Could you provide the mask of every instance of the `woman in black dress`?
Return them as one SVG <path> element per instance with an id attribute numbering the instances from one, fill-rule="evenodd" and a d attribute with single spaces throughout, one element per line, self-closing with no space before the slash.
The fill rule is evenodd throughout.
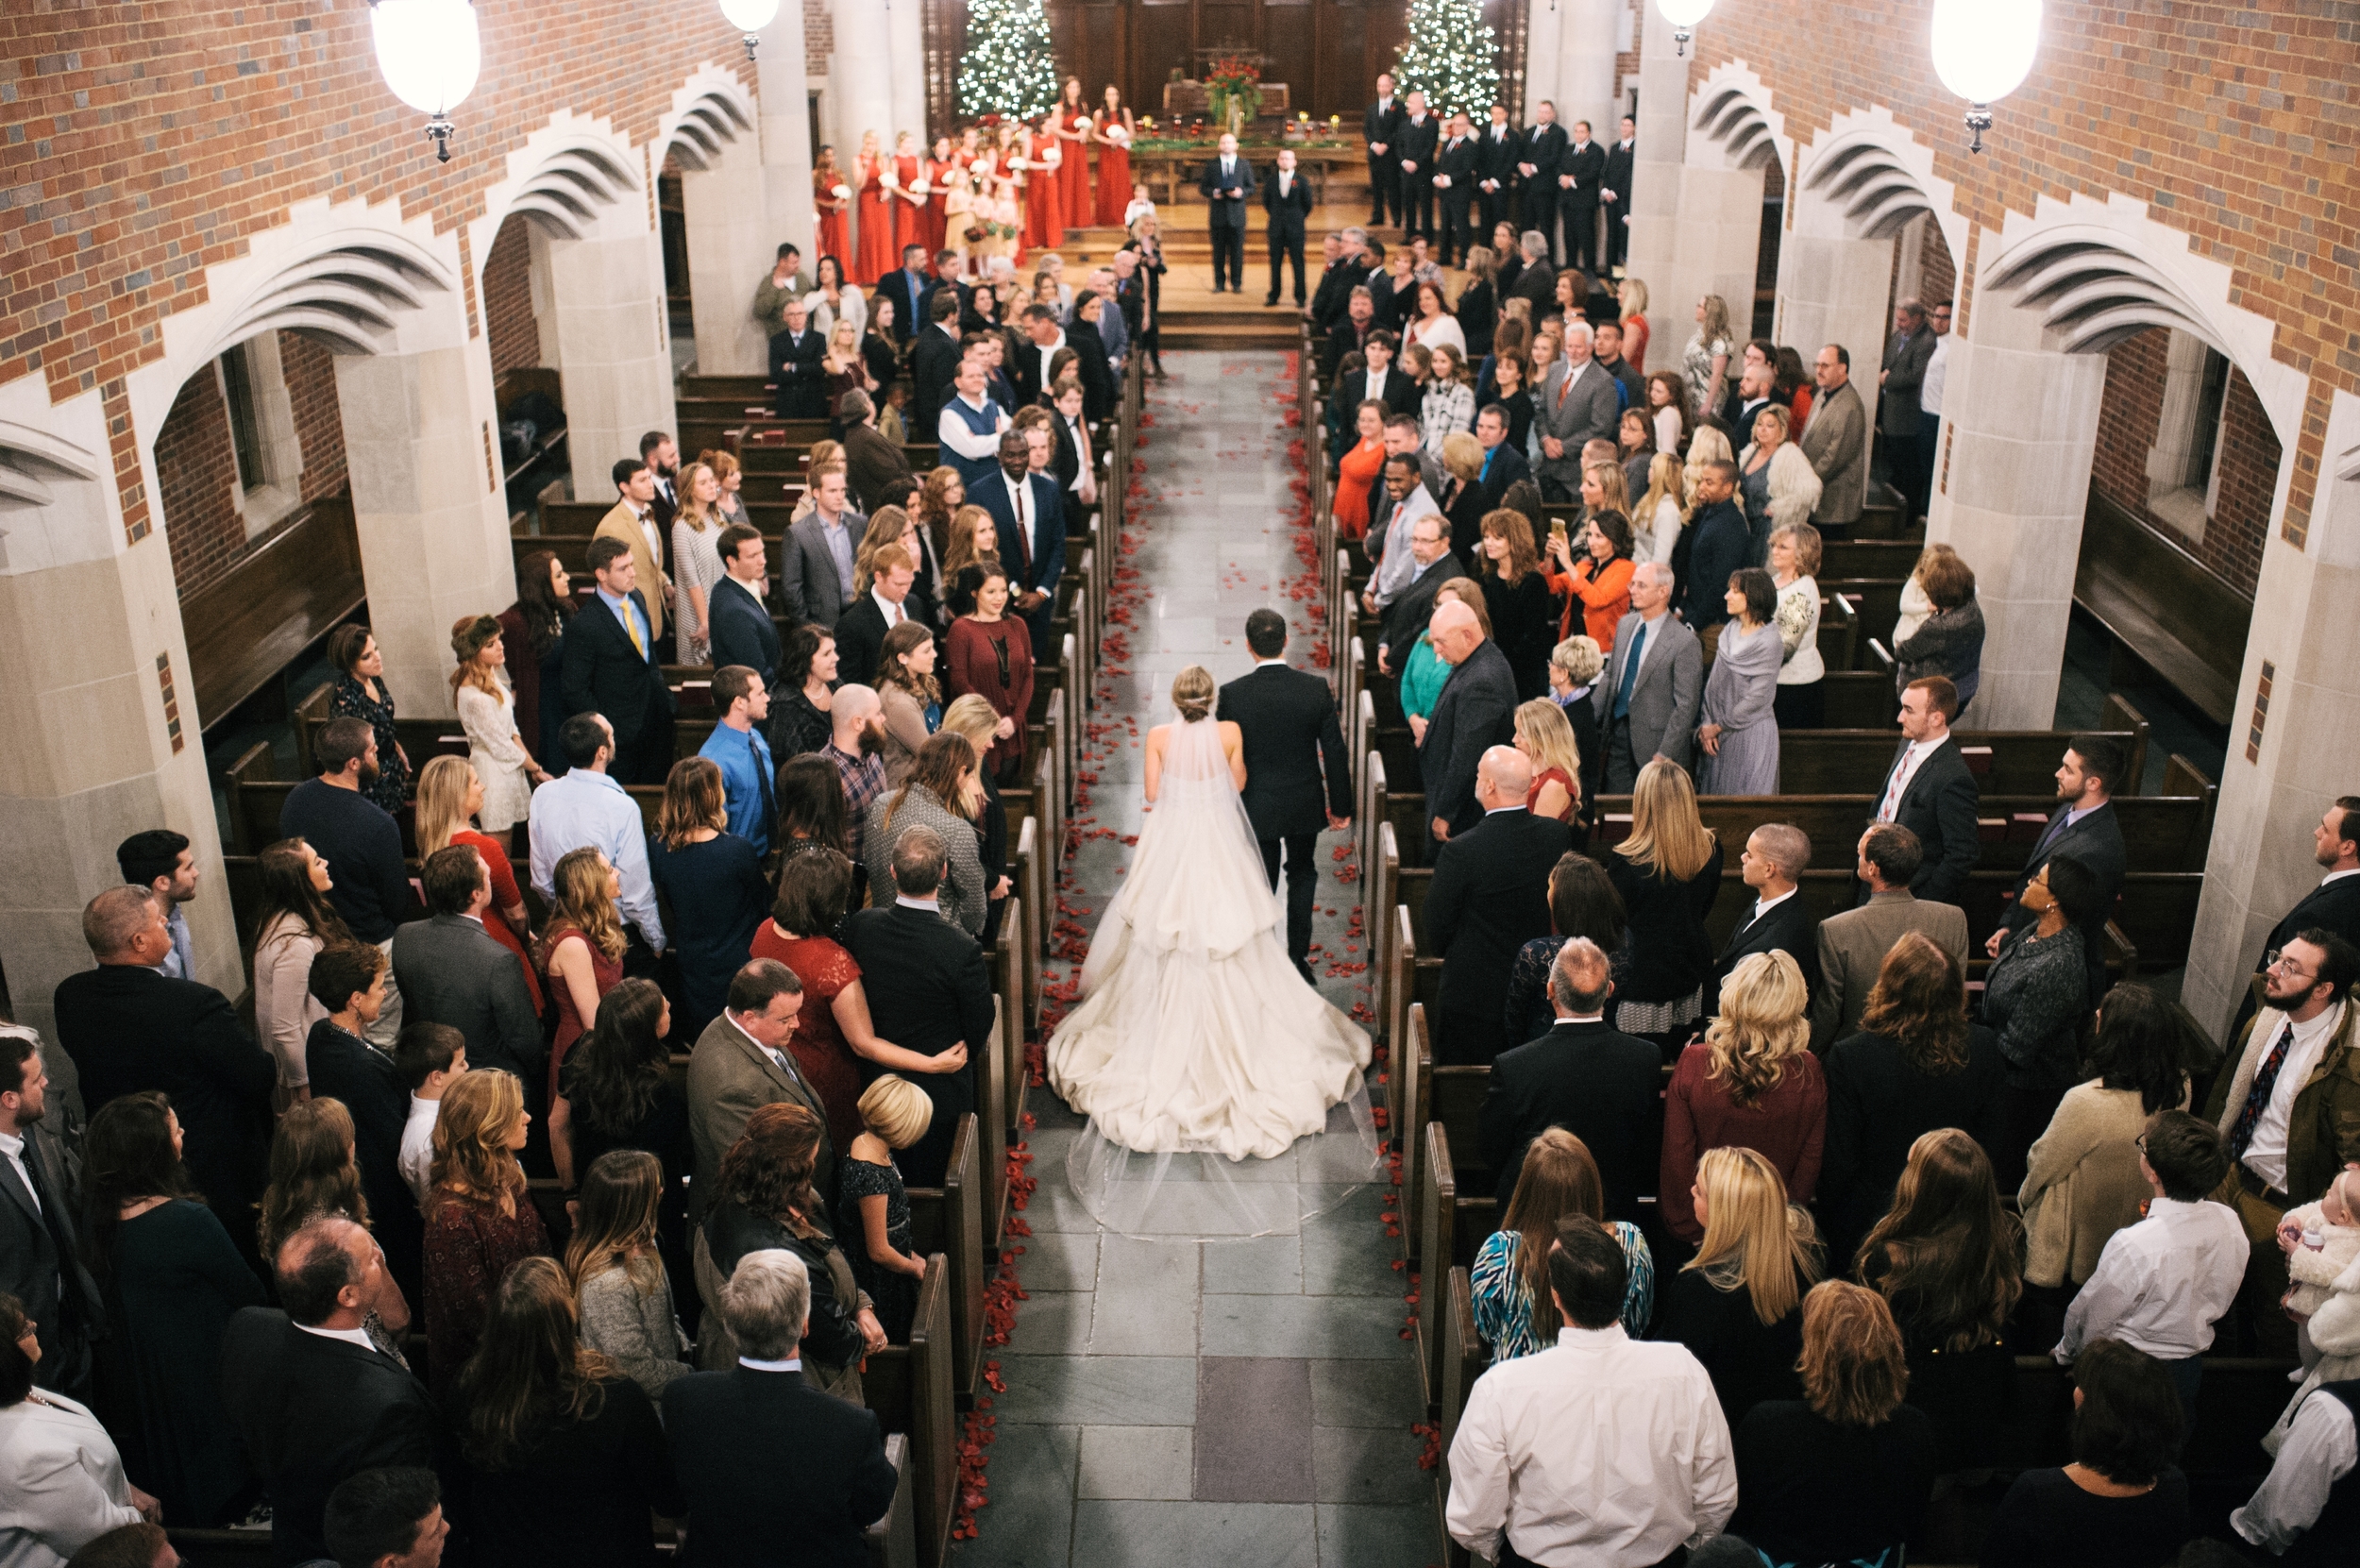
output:
<path id="1" fill-rule="evenodd" d="M 833 727 L 830 705 L 837 674 L 837 653 L 832 631 L 805 622 L 791 632 L 779 669 L 777 689 L 772 693 L 769 741 L 774 761 L 782 765 L 792 757 L 819 751 L 829 744 Z"/>
<path id="2" fill-rule="evenodd" d="M 561 1263 L 541 1256 L 514 1264 L 496 1289 L 480 1342 L 459 1378 L 460 1443 L 473 1469 L 473 1536 L 486 1562 L 564 1562 L 571 1568 L 651 1568 L 658 1562 L 651 1516 L 680 1517 L 687 1508 L 655 1408 L 644 1390 L 604 1357 L 581 1345 L 573 1292 Z"/>
<path id="3" fill-rule="evenodd" d="M 693 1041 L 721 1010 L 733 976 L 748 960 L 753 935 L 767 916 L 770 896 L 758 851 L 750 839 L 726 831 L 725 797 L 719 765 L 700 755 L 674 762 L 668 777 L 661 818 L 649 846 L 649 870 L 654 886 L 666 902 L 666 923 L 680 967 L 683 1010 L 681 1036 Z"/>
<path id="4" fill-rule="evenodd" d="M 570 578 L 554 551 L 535 550 L 517 565 L 518 600 L 497 617 L 509 661 L 508 671 L 514 698 L 517 733 L 539 764 L 554 771 L 565 764 L 559 735 L 566 717 L 562 692 L 565 627 L 573 610 Z"/>
<path id="5" fill-rule="evenodd" d="M 1788 1202 L 1787 1189 L 1775 1165 L 1753 1149 L 1727 1146 L 1707 1151 L 1699 1159 L 1691 1196 L 1704 1235 L 1695 1256 L 1676 1274 L 1661 1300 L 1659 1338 L 1685 1344 L 1708 1372 L 1729 1425 L 1734 1427 L 1762 1400 L 1796 1399 L 1803 1391 L 1795 1368 L 1801 1354 L 1802 1298 L 1821 1275 L 1821 1252 L 1809 1213 Z"/>
<path id="6" fill-rule="evenodd" d="M 1983 1542 L 1983 1568 L 2156 1568 L 2174 1561 L 2190 1535 L 2188 1479 L 2170 1461 L 2182 1440 L 2181 1407 L 2172 1378 L 2160 1361 L 2118 1340 L 2099 1339 L 2085 1346 L 2072 1366 L 2077 1396 L 2069 1439 L 2074 1461 L 2061 1468 L 2029 1470 L 2020 1475 L 2002 1498 Z"/>
<path id="7" fill-rule="evenodd" d="M 1470 362 L 1479 363 L 1491 351 L 1497 320 L 1497 297 L 1493 281 L 1496 266 L 1494 252 L 1479 244 L 1468 252 L 1465 264 L 1471 279 L 1460 293 L 1453 312 L 1460 326 Z"/>
<path id="8" fill-rule="evenodd" d="M 119 1097 L 101 1107 L 88 1124 L 83 1152 L 87 1247 L 106 1313 L 108 1336 L 96 1345 L 93 1408 L 116 1439 L 126 1470 L 161 1501 L 165 1522 L 179 1526 L 209 1527 L 242 1517 L 254 1493 L 238 1434 L 223 1408 L 218 1365 L 222 1333 L 234 1312 L 264 1302 L 264 1288 L 189 1178 L 180 1157 L 181 1128 L 165 1094 L 149 1092 Z"/>
<path id="9" fill-rule="evenodd" d="M 378 774 L 373 782 L 362 784 L 362 793 L 389 813 L 397 813 L 406 801 L 411 780 L 411 763 L 399 745 L 394 700 L 385 683 L 382 653 L 367 626 L 348 622 L 330 634 L 328 651 L 331 663 L 339 672 L 329 701 L 329 717 L 359 717 L 372 725 L 378 747 Z"/>
<path id="10" fill-rule="evenodd" d="M 1480 582 L 1497 642 L 1510 667 L 1520 701 L 1545 694 L 1547 660 L 1556 641 L 1558 615 L 1542 574 L 1530 523 L 1523 514 L 1504 508 L 1483 514 L 1480 525 Z"/>
<path id="11" fill-rule="evenodd" d="M 674 1297 L 693 1329 L 698 1303 L 688 1264 L 687 1189 L 695 1167 L 684 1091 L 669 1071 L 670 1007 L 654 981 L 627 977 L 601 999 L 596 1023 L 568 1055 L 563 1070 L 561 1094 L 551 1106 L 550 1143 L 564 1146 L 563 1169 L 570 1173 L 567 1197 L 600 1155 L 616 1149 L 639 1150 L 657 1156 L 664 1168 L 664 1189 L 658 1211 L 658 1241 L 671 1279 Z"/>
<path id="12" fill-rule="evenodd" d="M 1688 773 L 1677 764 L 1658 757 L 1640 770 L 1631 798 L 1631 829 L 1608 859 L 1609 877 L 1624 902 L 1629 927 L 1630 958 L 1627 971 L 1618 971 L 1614 1027 L 1624 1033 L 1655 1039 L 1673 1062 L 1705 1011 L 1704 984 L 1713 967 L 1715 949 L 1704 923 L 1715 902 L 1724 870 L 1725 848 L 1702 823 Z"/>

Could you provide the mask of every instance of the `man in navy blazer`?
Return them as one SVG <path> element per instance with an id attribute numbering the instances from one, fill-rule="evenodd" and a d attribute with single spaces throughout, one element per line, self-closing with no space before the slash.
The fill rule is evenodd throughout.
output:
<path id="1" fill-rule="evenodd" d="M 2080 734 L 2068 745 L 2056 774 L 2058 805 L 2027 860 L 1986 950 L 1995 958 L 2003 936 L 2038 919 L 2021 903 L 2024 888 L 2048 861 L 2062 854 L 2080 862 L 2096 877 L 2101 896 L 2096 913 L 2082 928 L 2085 960 L 2090 979 L 2090 999 L 2094 1005 L 2104 993 L 2103 932 L 2127 874 L 2127 851 L 2117 814 L 2112 809 L 2111 795 L 2127 761 L 2118 743 L 2101 734 Z"/>
<path id="2" fill-rule="evenodd" d="M 906 344 L 922 323 L 921 304 L 935 280 L 925 271 L 926 253 L 923 245 L 902 246 L 901 269 L 884 275 L 876 286 L 877 295 L 893 301 L 894 318 L 891 328 L 898 344 Z"/>
<path id="3" fill-rule="evenodd" d="M 759 530 L 740 523 L 724 529 L 716 546 L 726 574 L 716 585 L 709 599 L 714 668 L 738 664 L 760 673 L 767 687 L 773 683 L 783 652 L 777 626 L 762 596 L 767 588 L 767 549 Z"/>
<path id="4" fill-rule="evenodd" d="M 1661 1124 L 1661 1057 L 1657 1046 L 1609 1028 L 1603 1013 L 1613 989 L 1608 957 L 1589 937 L 1567 940 L 1551 969 L 1548 989 L 1557 1022 L 1548 1034 L 1499 1054 L 1493 1062 L 1478 1123 L 1480 1154 L 1497 1174 L 1496 1195 L 1504 1213 L 1530 1143 L 1551 1127 L 1562 1127 L 1583 1142 L 1597 1166 L 1608 1219 L 1638 1222 L 1644 1218 L 1637 1201 L 1658 1176 Z"/>
<path id="5" fill-rule="evenodd" d="M 1065 535 L 1062 502 L 1054 477 L 1030 472 L 1030 450 L 1026 433 L 1012 429 L 1002 433 L 999 450 L 1001 476 L 977 482 L 969 491 L 969 502 L 985 507 L 992 515 L 1000 544 L 1000 557 L 1011 575 L 1012 607 L 1026 621 L 1036 660 L 1050 657 L 1048 643 L 1054 593 L 1065 564 Z M 1020 509 L 1024 526 L 1019 527 Z"/>
<path id="6" fill-rule="evenodd" d="M 645 601 L 630 553 L 620 540 L 601 536 L 591 541 L 590 562 L 598 588 L 571 622 L 564 647 L 562 694 L 566 714 L 596 712 L 607 716 L 615 733 L 616 754 L 611 775 L 623 784 L 662 784 L 672 763 L 674 702 L 656 658 Z"/>
<path id="7" fill-rule="evenodd" d="M 1948 726 L 1959 706 L 1955 683 L 1937 675 L 1913 682 L 1901 694 L 1899 718 L 1903 740 L 1881 782 L 1870 822 L 1895 821 L 1913 832 L 1923 849 L 1924 859 L 1909 888 L 1918 900 L 1959 904 L 1980 855 L 1979 786 Z M 1855 902 L 1867 903 L 1870 890 L 1863 883 Z"/>
<path id="8" fill-rule="evenodd" d="M 1476 481 L 1486 513 L 1499 509 L 1508 488 L 1519 481 L 1530 479 L 1531 471 L 1528 460 L 1507 440 L 1510 417 L 1503 404 L 1487 404 L 1477 415 L 1475 432 L 1486 454 Z"/>
<path id="9" fill-rule="evenodd" d="M 1436 1061 L 1455 1065 L 1489 1065 L 1510 1041 L 1504 1035 L 1504 1007 L 1511 966 L 1524 942 L 1551 934 L 1547 881 L 1555 865 L 1574 845 L 1566 823 L 1535 816 L 1526 805 L 1533 776 L 1529 759 L 1510 746 L 1494 746 L 1482 754 L 1474 793 L 1483 815 L 1478 822 L 1440 845 L 1424 910 L 1424 946 L 1442 954 L 1443 966 L 1437 1003 Z"/>

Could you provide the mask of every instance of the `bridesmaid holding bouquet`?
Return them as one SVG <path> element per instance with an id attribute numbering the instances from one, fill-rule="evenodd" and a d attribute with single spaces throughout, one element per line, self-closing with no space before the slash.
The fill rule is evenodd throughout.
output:
<path id="1" fill-rule="evenodd" d="M 813 177 L 815 208 L 818 213 L 818 253 L 822 256 L 843 257 L 850 254 L 850 214 L 852 194 L 832 145 L 822 145 L 816 160 Z"/>
<path id="2" fill-rule="evenodd" d="M 882 178 L 891 165 L 882 155 L 877 132 L 865 131 L 855 163 L 858 223 L 857 254 L 853 271 L 855 281 L 870 286 L 899 264 L 894 250 L 894 218 L 889 207 L 892 198 Z"/>
<path id="3" fill-rule="evenodd" d="M 1104 106 L 1098 117 L 1096 140 L 1098 146 L 1096 177 L 1096 222 L 1100 227 L 1127 228 L 1127 211 L 1133 195 L 1129 147 L 1137 133 L 1133 114 L 1121 104 L 1120 89 L 1110 82 L 1104 90 Z"/>
<path id="4" fill-rule="evenodd" d="M 1062 161 L 1058 176 L 1061 221 L 1077 228 L 1086 227 L 1095 212 L 1089 177 L 1089 145 L 1096 128 L 1084 100 L 1084 92 L 1080 77 L 1068 77 L 1064 85 L 1055 123 L 1056 143 Z"/>
<path id="5" fill-rule="evenodd" d="M 921 175 L 928 187 L 926 201 L 920 211 L 919 243 L 927 248 L 929 262 L 945 246 L 948 228 L 946 202 L 952 183 L 956 177 L 952 139 L 946 136 L 936 140 L 930 158 L 923 162 Z"/>
<path id="6" fill-rule="evenodd" d="M 904 131 L 897 138 L 893 166 L 896 178 L 892 204 L 894 241 L 893 267 L 899 267 L 901 252 L 908 245 L 923 244 L 924 217 L 929 187 L 924 180 L 924 166 L 914 133 Z"/>

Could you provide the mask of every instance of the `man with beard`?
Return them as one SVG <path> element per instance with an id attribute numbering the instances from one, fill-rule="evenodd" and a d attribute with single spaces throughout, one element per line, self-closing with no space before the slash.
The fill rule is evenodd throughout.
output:
<path id="1" fill-rule="evenodd" d="M 863 832 L 868 806 L 885 789 L 885 770 L 880 754 L 886 738 L 881 700 L 871 686 L 850 683 L 834 692 L 830 710 L 833 727 L 830 742 L 820 752 L 837 770 L 846 796 L 848 850 L 855 868 L 864 867 Z"/>
<path id="2" fill-rule="evenodd" d="M 390 1052 L 402 1025 L 402 1007 L 390 968 L 392 937 L 399 923 L 425 918 L 405 868 L 400 830 L 393 818 L 371 800 L 368 791 L 379 770 L 375 729 L 364 719 L 345 717 L 325 724 L 312 747 L 319 776 L 291 790 L 282 807 L 279 835 L 303 838 L 336 868 L 328 898 L 357 938 L 378 946 L 388 957 L 386 1001 L 379 1020 L 365 1031 L 371 1043 Z"/>

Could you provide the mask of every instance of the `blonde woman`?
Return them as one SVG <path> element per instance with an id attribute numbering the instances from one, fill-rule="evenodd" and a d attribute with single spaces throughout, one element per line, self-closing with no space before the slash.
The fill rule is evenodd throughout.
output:
<path id="1" fill-rule="evenodd" d="M 1727 436 L 1716 425 L 1699 425 L 1691 437 L 1682 475 L 1686 494 L 1694 497 L 1703 466 L 1712 463 L 1735 464 L 1735 453 Z"/>
<path id="2" fill-rule="evenodd" d="M 861 348 L 859 329 L 852 321 L 837 321 L 827 338 L 827 346 L 821 362 L 823 394 L 831 419 L 836 418 L 841 399 L 846 393 L 856 390 L 868 391 L 869 387 L 865 356 Z M 840 420 L 833 428 L 842 428 Z"/>
<path id="3" fill-rule="evenodd" d="M 672 598 L 682 660 L 688 665 L 708 665 L 711 658 L 710 595 L 724 574 L 717 551 L 718 537 L 724 524 L 716 512 L 723 493 L 720 478 L 712 466 L 700 461 L 688 465 L 678 485 L 682 507 L 672 525 Z"/>
<path id="4" fill-rule="evenodd" d="M 1808 1204 L 1816 1187 L 1826 1132 L 1827 1085 L 1820 1062 L 1809 1050 L 1808 992 L 1798 960 L 1784 951 L 1749 953 L 1721 984 L 1717 1015 L 1702 1038 L 1683 1051 L 1666 1092 L 1659 1194 L 1664 1226 L 1691 1245 L 1701 1241 L 1705 1229 L 1689 1201 L 1700 1159 L 1709 1150 L 1734 1145 L 1758 1151 L 1775 1165 L 1795 1202 Z M 1765 828 L 1746 849 L 1754 856 Z M 1779 829 L 1799 838 L 1798 829 Z"/>
<path id="5" fill-rule="evenodd" d="M 1629 931 L 1630 965 L 1617 982 L 1616 1029 L 1670 1045 L 1685 1038 L 1688 1027 L 1703 1014 L 1703 986 L 1712 968 L 1715 950 L 1705 925 L 1718 892 L 1724 868 L 1724 847 L 1701 821 L 1689 774 L 1677 764 L 1658 756 L 1639 771 L 1631 799 L 1631 830 L 1609 858 L 1609 877 L 1624 902 Z"/>
<path id="6" fill-rule="evenodd" d="M 976 751 L 962 734 L 937 734 L 926 739 L 914 754 L 902 784 L 880 795 L 869 806 L 862 841 L 873 889 L 894 888 L 893 861 L 896 838 L 913 826 L 929 828 L 940 835 L 946 854 L 948 880 L 940 894 L 939 912 L 944 919 L 977 936 L 985 927 L 989 891 L 981 861 L 974 819 L 981 801 Z"/>
<path id="7" fill-rule="evenodd" d="M 550 1054 L 548 1093 L 553 1101 L 561 1091 L 561 1074 L 567 1051 L 596 1023 L 600 1000 L 621 981 L 626 938 L 617 903 L 621 877 L 602 851 L 592 846 L 566 852 L 553 869 L 554 899 L 540 950 L 542 965 L 558 1008 L 558 1024 Z"/>
<path id="8" fill-rule="evenodd" d="M 1822 599 L 1814 578 L 1823 561 L 1823 544 L 1818 530 L 1807 521 L 1780 526 L 1769 536 L 1768 564 L 1778 594 L 1776 618 L 1783 649 L 1775 699 L 1775 718 L 1779 730 L 1822 728 L 1825 716 L 1825 662 L 1817 647 Z"/>
<path id="9" fill-rule="evenodd" d="M 514 696 L 505 678 L 505 649 L 499 622 L 491 615 L 463 616 L 452 628 L 450 639 L 456 664 L 448 679 L 457 714 L 469 744 L 469 762 L 484 792 L 475 816 L 487 834 L 503 835 L 529 815 L 532 787 L 551 777 L 533 758 L 518 733 Z"/>
<path id="10" fill-rule="evenodd" d="M 1671 451 L 1660 450 L 1649 460 L 1649 485 L 1633 509 L 1633 563 L 1671 562 L 1680 531 L 1686 526 L 1690 513 L 1686 477 L 1680 459 Z"/>
<path id="11" fill-rule="evenodd" d="M 421 861 L 454 844 L 473 848 L 487 866 L 493 892 L 492 917 L 484 921 L 487 932 L 517 956 L 537 1015 L 545 1012 L 546 1001 L 540 976 L 527 951 L 531 936 L 527 907 L 505 844 L 471 825 L 486 796 L 481 780 L 472 764 L 450 755 L 430 758 L 419 777 L 414 817 L 418 853 Z"/>
<path id="12" fill-rule="evenodd" d="M 1648 292 L 1644 282 L 1634 278 L 1626 278 L 1619 286 L 1619 309 L 1624 339 L 1623 356 L 1642 376 L 1646 375 L 1644 362 L 1651 329 L 1644 315 L 1648 302 Z"/>
<path id="13" fill-rule="evenodd" d="M 1492 1348 L 1493 1364 L 1538 1353 L 1555 1345 L 1562 1324 L 1551 1297 L 1547 1265 L 1559 1220 L 1578 1213 L 1601 1224 L 1622 1246 L 1628 1268 L 1621 1323 L 1633 1338 L 1644 1336 L 1653 1312 L 1655 1281 L 1653 1257 L 1637 1225 L 1607 1219 L 1602 1178 L 1588 1147 L 1574 1133 L 1552 1125 L 1527 1145 L 1500 1228 L 1484 1241 L 1472 1267 L 1473 1307 L 1477 1330 Z"/>
<path id="14" fill-rule="evenodd" d="M 1801 1354 L 1800 1302 L 1822 1273 L 1820 1242 L 1809 1213 L 1793 1203 L 1776 1166 L 1751 1148 L 1721 1146 L 1703 1155 L 1689 1195 L 1703 1236 L 1697 1254 L 1671 1281 L 1665 1292 L 1662 1337 L 1685 1344 L 1706 1369 L 1731 1426 L 1762 1400 L 1800 1398 L 1802 1390 L 1795 1369 Z"/>
<path id="15" fill-rule="evenodd" d="M 1733 350 L 1728 307 L 1719 295 L 1707 295 L 1701 297 L 1694 314 L 1698 328 L 1684 348 L 1681 370 L 1689 395 L 1689 404 L 1701 417 L 1720 408 Z"/>
<path id="16" fill-rule="evenodd" d="M 577 1300 L 582 1344 L 607 1357 L 655 1400 L 666 1385 L 693 1369 L 683 1358 L 688 1340 L 680 1324 L 657 1234 L 666 1182 L 662 1162 L 653 1153 L 619 1147 L 603 1154 L 590 1165 L 581 1184 L 580 1208 L 564 1263 Z"/>
<path id="17" fill-rule="evenodd" d="M 1807 523 L 1822 494 L 1821 481 L 1798 445 L 1789 439 L 1792 418 L 1787 409 L 1773 402 L 1760 411 L 1752 423 L 1751 442 L 1740 456 L 1740 495 L 1756 540 L 1765 540 L 1773 529 Z"/>
<path id="18" fill-rule="evenodd" d="M 1535 816 L 1573 824 L 1581 805 L 1582 761 L 1571 723 L 1558 703 L 1546 697 L 1525 701 L 1515 709 L 1513 718 L 1513 745 L 1533 762 L 1533 782 L 1526 805 Z M 1576 828 L 1577 842 L 1585 835 Z"/>
<path id="19" fill-rule="evenodd" d="M 933 1121 L 934 1104 L 922 1089 L 899 1074 L 887 1072 L 875 1079 L 860 1095 L 858 1106 L 863 1131 L 850 1142 L 846 1157 L 838 1163 L 837 1235 L 844 1239 L 856 1281 L 870 1299 L 890 1340 L 907 1343 L 925 1264 L 913 1243 L 910 1207 L 903 1181 L 893 1155 L 923 1139 Z"/>
<path id="20" fill-rule="evenodd" d="M 432 1387 L 447 1409 L 461 1372 L 481 1338 L 493 1295 L 510 1267 L 527 1257 L 552 1256 L 547 1230 L 527 1193 L 527 1180 L 518 1160 L 531 1121 L 517 1078 L 501 1071 L 480 1070 L 464 1074 L 445 1088 L 434 1130 L 424 1239 L 423 1298 Z"/>

